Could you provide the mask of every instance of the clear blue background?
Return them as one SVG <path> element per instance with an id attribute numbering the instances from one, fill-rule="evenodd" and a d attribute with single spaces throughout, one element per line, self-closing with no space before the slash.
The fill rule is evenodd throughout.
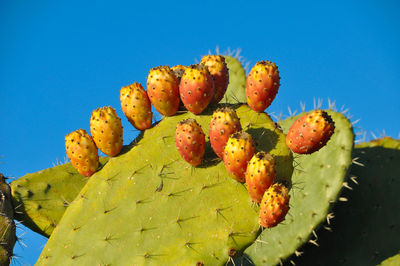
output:
<path id="1" fill-rule="evenodd" d="M 119 91 L 121 87 L 137 81 L 144 85 L 149 68 L 160 65 L 191 64 L 219 46 L 222 51 L 241 47 L 241 54 L 252 66 L 259 60 L 271 60 L 277 63 L 280 69 L 282 83 L 278 96 L 268 111 L 287 115 L 289 106 L 292 110 L 299 109 L 299 101 L 305 102 L 307 109 L 312 108 L 314 98 L 323 98 L 326 107 L 327 99 L 335 100 L 339 108 L 343 105 L 349 108 L 354 120 L 361 119 L 356 125 L 356 130 L 368 132 L 367 137 L 384 134 L 397 138 L 400 131 L 400 40 L 399 1 L 334 1 L 330 3 L 299 1 L 256 1 L 252 2 L 236 1 L 217 2 L 204 0 L 200 2 L 144 1 L 95 1 L 88 3 L 81 1 L 10 1 L 0 0 L 0 173 L 16 177 L 50 167 L 58 160 L 65 161 L 64 135 L 79 128 L 88 130 L 91 111 L 99 107 L 112 105 L 123 119 L 125 143 L 129 143 L 137 133 L 122 114 L 119 101 Z M 17 243 L 15 250 L 17 257 L 16 264 L 34 264 L 46 240 L 20 225 L 19 234 L 27 247 Z"/>

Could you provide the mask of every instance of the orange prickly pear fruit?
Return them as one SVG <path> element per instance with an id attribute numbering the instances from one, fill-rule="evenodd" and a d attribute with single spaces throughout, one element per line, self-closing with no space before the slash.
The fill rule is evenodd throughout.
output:
<path id="1" fill-rule="evenodd" d="M 262 227 L 267 228 L 273 227 L 277 225 L 284 220 L 286 215 L 290 209 L 289 204 L 290 197 L 288 194 L 288 189 L 285 185 L 278 183 L 274 184 L 265 192 L 260 205 L 259 222 Z"/>
<path id="2" fill-rule="evenodd" d="M 229 174 L 235 179 L 240 182 L 245 182 L 245 174 L 248 164 L 248 163 L 253 156 L 256 151 L 255 145 L 251 135 L 243 131 L 235 133 L 231 135 L 224 149 L 224 154 L 223 158 L 225 166 Z"/>
<path id="3" fill-rule="evenodd" d="M 247 78 L 246 83 L 246 96 L 247 102 L 250 108 L 257 112 L 263 112 L 271 104 L 278 92 L 280 84 L 280 80 L 278 68 L 276 64 L 272 62 L 268 61 L 262 61 L 257 63 L 251 70 Z"/>
<path id="4" fill-rule="evenodd" d="M 215 91 L 212 101 L 213 103 L 217 103 L 223 98 L 229 83 L 229 72 L 224 57 L 219 55 L 207 55 L 201 58 L 201 64 L 205 65 L 213 78 Z"/>
<path id="5" fill-rule="evenodd" d="M 276 174 L 274 158 L 270 154 L 263 152 L 259 152 L 254 155 L 248 164 L 245 177 L 246 181 L 246 185 L 253 202 L 260 203 L 263 196 L 265 192 L 274 182 L 276 178 Z"/>
<path id="6" fill-rule="evenodd" d="M 241 125 L 238 117 L 234 109 L 227 107 L 223 108 L 220 108 L 215 111 L 212 116 L 209 129 L 209 137 L 211 146 L 218 157 L 222 159 L 224 152 L 224 148 L 231 134 L 236 132 L 241 131 Z"/>
<path id="7" fill-rule="evenodd" d="M 84 129 L 79 129 L 73 132 L 72 132 L 65 136 L 65 146 L 67 155 L 70 160 L 74 168 L 77 169 L 80 174 L 86 177 L 93 175 L 97 171 L 99 163 L 98 150 L 93 140 L 89 135 Z"/>
<path id="8" fill-rule="evenodd" d="M 140 130 L 144 130 L 150 128 L 152 124 L 152 116 L 151 105 L 150 101 L 146 92 L 140 83 L 136 82 L 128 86 L 122 87 L 120 93 L 120 98 L 122 110 L 129 121 L 136 129 Z"/>
<path id="9" fill-rule="evenodd" d="M 195 114 L 200 114 L 208 105 L 211 101 L 214 94 L 214 84 L 213 79 L 207 68 L 203 65 L 192 65 L 186 69 L 181 79 L 179 87 L 180 96 L 183 103 L 187 110 Z"/>
<path id="10" fill-rule="evenodd" d="M 178 111 L 180 99 L 179 98 L 179 85 L 178 80 L 175 75 L 172 69 L 168 66 L 160 66 L 158 67 L 152 68 L 149 72 L 147 79 L 147 92 L 150 100 L 153 105 L 157 111 L 161 114 L 165 116 L 172 116 Z"/>
<path id="11" fill-rule="evenodd" d="M 199 165 L 202 161 L 204 155 L 205 149 L 205 135 L 200 125 L 193 119 L 189 118 L 181 121 L 178 123 L 175 134 L 175 140 L 177 148 L 181 156 L 185 160 L 193 166 Z"/>
<path id="12" fill-rule="evenodd" d="M 289 130 L 286 139 L 286 143 L 291 150 L 296 153 L 303 154 L 310 154 L 322 148 L 327 143 L 334 132 L 335 128 L 334 122 L 327 112 L 320 110 L 316 110 L 306 114 L 295 121 Z"/>
<path id="13" fill-rule="evenodd" d="M 122 148 L 123 144 L 123 130 L 120 118 L 119 118 L 114 109 L 111 106 L 99 108 L 92 112 L 90 123 L 90 130 L 97 147 L 105 154 L 109 156 L 115 156 L 119 154 Z"/>

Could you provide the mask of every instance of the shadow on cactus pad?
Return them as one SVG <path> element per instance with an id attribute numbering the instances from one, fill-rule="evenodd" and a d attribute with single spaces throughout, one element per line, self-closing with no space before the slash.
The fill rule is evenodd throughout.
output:
<path id="1" fill-rule="evenodd" d="M 353 183 L 352 190 L 346 190 L 344 197 L 348 198 L 348 202 L 338 204 L 334 209 L 335 217 L 332 222 L 333 232 L 324 231 L 319 236 L 319 247 L 308 247 L 303 256 L 295 261 L 297 265 L 377 265 L 383 260 L 398 253 L 400 246 L 400 215 L 399 211 L 400 201 L 399 193 L 400 189 L 400 141 L 388 138 L 389 137 L 357 145 L 355 149 L 355 156 L 362 165 L 353 165 L 351 169 L 350 178 L 356 181 L 358 185 Z"/>

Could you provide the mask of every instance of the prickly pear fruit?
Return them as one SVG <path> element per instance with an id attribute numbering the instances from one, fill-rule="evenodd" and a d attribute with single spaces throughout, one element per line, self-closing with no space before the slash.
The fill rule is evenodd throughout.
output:
<path id="1" fill-rule="evenodd" d="M 222 159 L 224 152 L 224 148 L 231 134 L 236 132 L 241 131 L 241 125 L 238 117 L 234 109 L 227 107 L 223 108 L 218 108 L 213 114 L 210 124 L 209 131 L 209 137 L 211 146 L 218 157 Z"/>
<path id="2" fill-rule="evenodd" d="M 201 65 L 192 65 L 186 69 L 182 77 L 180 82 L 179 89 L 181 99 L 187 110 L 195 114 L 199 114 L 207 107 L 211 100 L 214 94 L 214 84 L 213 79 L 211 75 L 205 66 Z"/>
<path id="3" fill-rule="evenodd" d="M 290 196 L 288 194 L 288 188 L 284 185 L 280 183 L 275 183 L 265 192 L 261 202 L 260 208 L 259 221 L 260 225 L 265 228 L 270 228 L 275 226 L 284 220 L 286 215 L 290 208 L 289 205 Z"/>
<path id="4" fill-rule="evenodd" d="M 70 160 L 74 168 L 83 176 L 88 177 L 92 175 L 97 171 L 99 163 L 98 149 L 97 148 L 94 141 L 84 129 L 79 129 L 73 132 L 72 132 L 65 136 L 65 146 L 67 155 Z"/>
<path id="5" fill-rule="evenodd" d="M 286 143 L 291 150 L 296 153 L 303 154 L 310 154 L 318 150 L 323 147 L 327 143 L 334 132 L 335 127 L 334 122 L 327 112 L 320 110 L 315 110 L 297 119 L 290 128 L 286 137 Z"/>
<path id="6" fill-rule="evenodd" d="M 201 64 L 205 65 L 213 78 L 214 82 L 214 88 L 215 92 L 212 101 L 214 103 L 218 103 L 223 98 L 229 83 L 229 74 L 227 66 L 225 62 L 225 57 L 218 55 L 207 55 L 202 57 Z"/>
<path id="7" fill-rule="evenodd" d="M 261 151 L 254 155 L 248 164 L 245 177 L 248 190 L 251 197 L 254 202 L 260 203 L 265 192 L 274 182 L 276 177 L 275 163 L 273 157 L 269 154 Z"/>
<path id="8" fill-rule="evenodd" d="M 231 135 L 224 149 L 224 153 L 223 160 L 228 173 L 235 179 L 240 182 L 245 182 L 245 174 L 247 167 L 248 163 L 251 159 L 256 151 L 255 145 L 251 135 L 243 131 L 235 133 Z"/>
<path id="9" fill-rule="evenodd" d="M 152 124 L 152 116 L 151 105 L 150 101 L 146 92 L 140 83 L 136 82 L 128 86 L 122 87 L 120 93 L 120 98 L 122 110 L 129 121 L 136 129 L 140 130 L 144 130 L 150 128 Z"/>
<path id="10" fill-rule="evenodd" d="M 162 66 L 158 67 L 152 68 L 149 72 L 147 79 L 147 92 L 151 102 L 155 108 L 158 112 L 165 116 L 171 116 L 175 114 L 178 110 L 179 104 L 179 85 L 178 80 L 175 75 L 172 69 L 167 66 Z"/>
<path id="11" fill-rule="evenodd" d="M 269 107 L 278 92 L 280 84 L 280 80 L 278 68 L 275 63 L 268 61 L 260 61 L 252 68 L 247 78 L 246 83 L 246 97 L 249 107 L 258 112 L 262 112 L 268 107 Z"/>
<path id="12" fill-rule="evenodd" d="M 90 130 L 97 147 L 105 154 L 109 156 L 116 156 L 121 151 L 123 144 L 123 130 L 120 118 L 119 118 L 114 109 L 111 106 L 99 108 L 92 112 L 90 123 Z"/>
<path id="13" fill-rule="evenodd" d="M 205 135 L 200 125 L 193 119 L 189 118 L 181 121 L 177 124 L 175 135 L 175 142 L 178 150 L 183 159 L 193 166 L 196 166 L 200 164 L 204 155 L 205 149 Z"/>

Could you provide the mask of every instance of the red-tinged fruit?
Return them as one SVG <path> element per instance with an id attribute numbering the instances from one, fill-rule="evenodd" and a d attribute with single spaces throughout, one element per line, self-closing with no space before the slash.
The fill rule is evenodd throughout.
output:
<path id="1" fill-rule="evenodd" d="M 115 156 L 119 154 L 122 148 L 123 144 L 123 130 L 120 119 L 113 108 L 111 106 L 99 108 L 92 112 L 90 123 L 90 128 L 93 139 L 95 142 L 97 147 L 105 154 L 109 156 Z"/>
<path id="2" fill-rule="evenodd" d="M 268 61 L 260 61 L 252 68 L 247 78 L 246 83 L 246 96 L 247 102 L 250 108 L 257 112 L 263 112 L 266 108 L 270 106 L 276 95 L 277 95 L 280 84 L 280 80 L 278 67 L 275 63 Z"/>
<path id="3" fill-rule="evenodd" d="M 179 85 L 178 80 L 175 75 L 173 71 L 170 67 L 166 66 L 161 66 L 159 67 L 152 68 L 149 72 L 147 79 L 147 92 L 150 100 L 153 105 L 157 111 L 161 114 L 165 116 L 171 116 L 175 114 L 178 110 L 180 100 L 179 97 Z"/>
<path id="4" fill-rule="evenodd" d="M 335 128 L 334 122 L 327 112 L 320 110 L 314 110 L 301 117 L 296 120 L 290 128 L 286 137 L 286 144 L 293 152 L 301 154 L 310 154 L 317 151 L 327 144 L 330 138 L 334 132 Z"/>
<path id="5" fill-rule="evenodd" d="M 288 188 L 284 185 L 279 183 L 275 183 L 266 190 L 268 191 L 265 192 L 260 205 L 259 222 L 261 226 L 265 228 L 269 228 L 273 227 L 277 225 L 283 221 L 290 208 L 289 203 L 290 197 L 288 193 Z"/>
<path id="6" fill-rule="evenodd" d="M 245 173 L 249 162 L 253 156 L 256 151 L 255 145 L 251 135 L 243 131 L 235 133 L 231 135 L 224 149 L 224 154 L 223 158 L 226 169 L 229 174 L 236 180 L 240 182 L 245 182 Z"/>
<path id="7" fill-rule="evenodd" d="M 65 136 L 65 146 L 67 155 L 70 160 L 73 167 L 83 176 L 88 177 L 92 175 L 97 171 L 99 163 L 98 150 L 93 139 L 89 135 L 84 129 L 79 129 L 73 132 L 72 132 Z"/>
<path id="8" fill-rule="evenodd" d="M 227 87 L 229 83 L 229 72 L 224 57 L 219 55 L 207 55 L 201 58 L 201 64 L 205 65 L 213 78 L 214 82 L 214 90 L 215 90 L 213 98 L 211 102 L 213 103 L 217 103 L 221 101 L 225 94 Z"/>
<path id="9" fill-rule="evenodd" d="M 274 158 L 269 154 L 264 152 L 259 152 L 254 155 L 248 164 L 246 173 L 245 177 L 246 181 L 246 185 L 253 202 L 260 203 L 265 192 L 275 181 L 276 177 L 276 174 Z"/>
<path id="10" fill-rule="evenodd" d="M 193 119 L 189 118 L 181 121 L 177 124 L 175 135 L 175 140 L 176 146 L 182 158 L 186 161 L 193 166 L 201 164 L 204 155 L 205 149 L 205 135 L 200 125 Z"/>
<path id="11" fill-rule="evenodd" d="M 241 131 L 241 126 L 240 121 L 234 109 L 227 107 L 223 108 L 220 108 L 215 111 L 212 116 L 209 129 L 209 137 L 211 146 L 218 157 L 222 159 L 224 152 L 224 148 L 231 134 Z"/>
<path id="12" fill-rule="evenodd" d="M 129 121 L 136 129 L 140 130 L 144 130 L 150 128 L 152 124 L 152 118 L 153 114 L 151 110 L 151 105 L 150 101 L 146 92 L 140 83 L 136 82 L 128 86 L 122 87 L 120 93 L 120 98 L 122 110 Z"/>
<path id="13" fill-rule="evenodd" d="M 186 69 L 181 79 L 179 87 L 180 97 L 183 103 L 187 110 L 195 114 L 200 114 L 208 105 L 212 99 L 214 92 L 214 84 L 212 76 L 204 65 L 192 65 Z"/>

